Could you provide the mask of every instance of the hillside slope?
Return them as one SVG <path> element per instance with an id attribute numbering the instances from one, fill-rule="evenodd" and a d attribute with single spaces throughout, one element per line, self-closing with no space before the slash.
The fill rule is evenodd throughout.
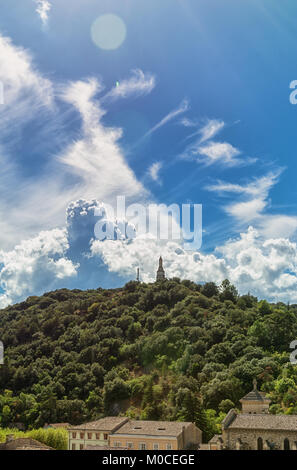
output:
<path id="1" fill-rule="evenodd" d="M 219 290 L 213 282 L 201 286 L 191 282 L 176 279 L 154 284 L 130 282 L 121 289 L 80 291 L 64 289 L 29 298 L 25 302 L 0 310 L 0 336 L 5 348 L 5 364 L 0 367 L 0 423 L 3 428 L 11 423 L 22 422 L 27 427 L 38 427 L 47 422 L 69 422 L 75 424 L 107 414 L 123 414 L 144 419 L 155 419 L 195 421 L 204 433 L 205 440 L 217 431 L 218 424 L 230 407 L 238 407 L 240 398 L 251 389 L 252 379 L 256 377 L 262 390 L 268 392 L 272 401 L 271 412 L 297 413 L 297 368 L 289 362 L 290 342 L 297 338 L 297 306 L 272 305 L 248 295 L 239 297 L 234 287 L 225 281 Z"/>

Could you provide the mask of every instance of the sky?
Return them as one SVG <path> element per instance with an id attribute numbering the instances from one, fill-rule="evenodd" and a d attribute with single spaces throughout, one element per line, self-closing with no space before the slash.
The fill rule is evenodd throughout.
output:
<path id="1" fill-rule="evenodd" d="M 248 292 L 271 301 L 297 303 L 297 269 L 296 142 L 297 106 L 290 101 L 290 83 L 297 78 L 297 4 L 289 0 L 149 0 L 9 0 L 0 0 L 0 90 L 4 90 L 0 100 L 0 307 L 61 287 L 86 289 L 118 287 L 135 278 L 138 266 L 142 282 L 154 282 L 159 256 L 163 256 L 166 275 L 199 282 L 230 280 L 243 295 Z M 186 251 L 181 240 L 159 240 L 150 233 L 127 240 L 119 220 L 113 219 L 106 206 L 115 204 L 117 196 L 125 196 L 127 204 L 203 204 L 203 245 L 194 251 Z M 108 223 L 119 236 L 117 240 L 97 239 L 93 231 L 98 220 Z M 102 217 L 95 216 L 95 209 L 102 209 Z"/>

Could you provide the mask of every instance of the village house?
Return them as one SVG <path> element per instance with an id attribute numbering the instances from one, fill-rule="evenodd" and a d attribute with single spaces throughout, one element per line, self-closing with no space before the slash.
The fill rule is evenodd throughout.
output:
<path id="1" fill-rule="evenodd" d="M 193 423 L 189 422 L 147 421 L 129 420 L 110 436 L 110 445 L 114 447 L 120 447 L 124 446 L 134 450 L 180 450 L 192 448 L 197 448 L 202 439 L 202 433 Z"/>
<path id="2" fill-rule="evenodd" d="M 93 446 L 109 446 L 109 435 L 116 431 L 118 428 L 128 421 L 128 418 L 120 417 L 107 417 L 95 421 L 75 426 L 68 427 L 68 450 L 85 450 L 88 446 L 88 449 Z"/>
<path id="3" fill-rule="evenodd" d="M 202 433 L 193 423 L 187 422 L 171 422 L 131 420 L 127 418 L 106 417 L 96 421 L 68 428 L 69 438 L 68 450 L 84 450 L 114 448 L 119 449 L 150 450 L 179 450 L 198 447 L 202 439 Z"/>

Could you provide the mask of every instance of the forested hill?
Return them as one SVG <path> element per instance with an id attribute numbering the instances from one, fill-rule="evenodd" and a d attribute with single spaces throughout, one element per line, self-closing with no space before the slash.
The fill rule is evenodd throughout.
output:
<path id="1" fill-rule="evenodd" d="M 218 288 L 213 282 L 202 286 L 189 281 L 173 280 L 150 284 L 130 282 L 121 289 L 105 290 L 101 289 L 84 291 L 64 289 L 29 298 L 25 302 L 0 310 L 0 336 L 5 348 L 5 364 L 0 367 L 0 423 L 3 427 L 11 423 L 22 422 L 28 427 L 37 427 L 50 422 L 69 422 L 74 424 L 106 415 L 124 414 L 145 419 L 196 421 L 207 440 L 217 429 L 217 425 L 230 408 L 239 406 L 239 399 L 252 388 L 252 380 L 256 376 L 260 388 L 268 393 L 272 401 L 271 412 L 297 413 L 297 367 L 289 363 L 290 342 L 297 338 L 297 306 L 267 303 L 249 295 L 238 296 L 235 288 L 226 281 Z"/>

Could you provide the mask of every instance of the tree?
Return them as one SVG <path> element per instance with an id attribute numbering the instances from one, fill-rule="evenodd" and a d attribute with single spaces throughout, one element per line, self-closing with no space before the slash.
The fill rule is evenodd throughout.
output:
<path id="1" fill-rule="evenodd" d="M 220 288 L 220 300 L 222 301 L 229 300 L 235 303 L 238 297 L 238 293 L 237 290 L 234 285 L 232 285 L 228 279 L 226 279 L 221 283 Z"/>
<path id="2" fill-rule="evenodd" d="M 217 286 L 214 282 L 206 282 L 201 289 L 201 293 L 207 297 L 209 298 L 215 296 L 219 294 L 219 290 Z"/>

